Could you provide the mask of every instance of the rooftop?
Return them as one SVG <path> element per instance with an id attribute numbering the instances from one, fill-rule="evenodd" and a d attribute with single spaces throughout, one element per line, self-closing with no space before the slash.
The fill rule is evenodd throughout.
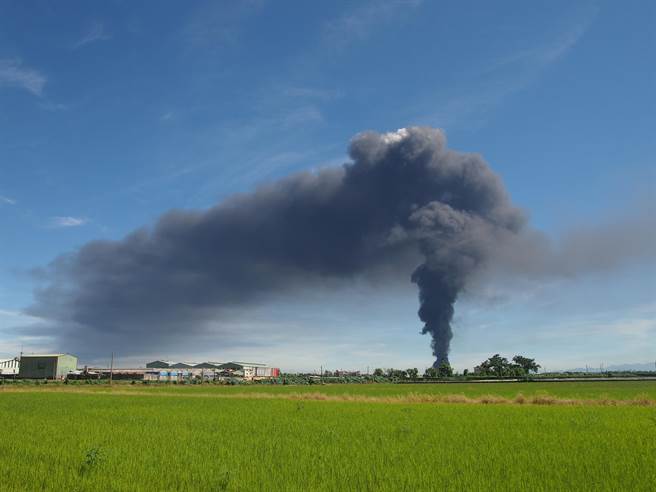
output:
<path id="1" fill-rule="evenodd" d="M 21 358 L 42 357 L 56 357 L 67 356 L 76 357 L 72 355 L 65 353 L 56 353 L 54 354 L 23 354 L 22 353 Z"/>

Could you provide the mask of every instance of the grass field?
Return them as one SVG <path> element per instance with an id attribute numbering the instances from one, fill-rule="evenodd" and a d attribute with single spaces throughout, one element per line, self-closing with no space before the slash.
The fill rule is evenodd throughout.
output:
<path id="1" fill-rule="evenodd" d="M 656 481 L 656 404 L 656 382 L 526 383 L 483 385 L 343 385 L 312 387 L 126 386 L 43 386 L 0 389 L 0 490 L 119 490 L 124 491 L 205 490 L 569 490 L 652 490 Z M 538 394 L 589 401 L 564 405 L 418 403 L 398 399 L 392 404 L 374 398 L 424 394 L 462 394 L 472 397 L 490 394 L 514 399 L 519 392 L 525 395 Z M 346 396 L 350 399 L 318 401 L 289 398 L 318 391 L 325 395 Z M 640 396 L 640 404 L 614 404 L 622 400 L 631 401 Z M 610 404 L 589 404 L 593 400 L 613 400 Z M 273 398 L 258 397 L 272 391 Z"/>

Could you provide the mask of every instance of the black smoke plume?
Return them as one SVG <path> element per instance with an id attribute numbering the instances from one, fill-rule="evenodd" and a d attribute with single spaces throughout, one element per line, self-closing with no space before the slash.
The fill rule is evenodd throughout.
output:
<path id="1" fill-rule="evenodd" d="M 512 205 L 502 183 L 479 155 L 448 151 L 442 131 L 430 128 L 411 128 L 385 134 L 367 132 L 355 136 L 349 147 L 352 162 L 313 173 L 303 172 L 260 188 L 249 194 L 237 195 L 205 211 L 171 211 L 162 216 L 152 229 L 141 228 L 119 241 L 91 241 L 76 252 L 59 258 L 42 272 L 45 283 L 35 293 L 35 303 L 28 311 L 57 325 L 68 346 L 75 344 L 82 353 L 97 353 L 120 338 L 129 339 L 133 350 L 165 341 L 170 343 L 186 333 L 203 333 L 204 327 L 220 318 L 230 307 L 253 305 L 271 296 L 327 281 L 350 280 L 382 267 L 407 268 L 406 273 L 418 285 L 423 333 L 430 333 L 436 365 L 448 360 L 454 304 L 472 274 L 483 265 L 498 241 L 519 231 L 524 221 L 522 213 Z M 419 258 L 414 266 L 407 266 L 408 258 Z"/>

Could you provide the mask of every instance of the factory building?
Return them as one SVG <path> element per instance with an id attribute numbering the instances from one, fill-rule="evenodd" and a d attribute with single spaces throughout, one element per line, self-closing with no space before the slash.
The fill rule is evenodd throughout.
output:
<path id="1" fill-rule="evenodd" d="M 19 370 L 20 363 L 18 358 L 8 359 L 0 360 L 0 377 L 14 376 L 18 374 Z"/>
<path id="2" fill-rule="evenodd" d="M 235 377 L 250 380 L 275 378 L 280 375 L 280 369 L 269 367 L 262 363 L 232 362 L 223 363 L 217 362 L 204 362 L 200 363 L 186 362 L 174 362 L 158 360 L 146 364 L 146 368 L 152 371 L 146 371 L 144 378 L 148 380 L 171 381 L 185 379 L 192 377 L 210 380 L 221 378 L 230 378 Z"/>
<path id="3" fill-rule="evenodd" d="M 77 357 L 69 354 L 40 354 L 38 355 L 23 355 L 20 360 L 19 375 L 20 378 L 37 379 L 65 379 L 69 373 L 77 370 Z"/>
<path id="4" fill-rule="evenodd" d="M 231 372 L 246 379 L 257 379 L 278 377 L 280 373 L 279 368 L 272 368 L 260 363 L 238 362 L 230 362 L 219 365 L 221 366 L 217 367 L 221 370 Z"/>

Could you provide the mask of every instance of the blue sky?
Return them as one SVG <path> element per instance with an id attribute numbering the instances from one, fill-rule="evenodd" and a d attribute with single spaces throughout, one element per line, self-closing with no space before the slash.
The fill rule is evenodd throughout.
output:
<path id="1" fill-rule="evenodd" d="M 355 2 L 0 2 L 0 356 L 53 348 L 52 339 L 25 335 L 19 327 L 40 322 L 21 313 L 32 300 L 33 279 L 28 272 L 96 238 L 118 239 L 172 208 L 206 208 L 228 196 L 291 173 L 345 162 L 349 138 L 363 130 L 389 131 L 416 124 L 443 127 L 452 148 L 481 153 L 503 179 L 515 203 L 527 211 L 533 225 L 556 240 L 566 231 L 631 215 L 636 208 L 653 210 L 656 179 L 654 127 L 656 72 L 654 63 L 656 6 L 651 2 L 441 2 L 392 0 Z M 451 359 L 456 368 L 470 367 L 493 353 L 532 355 L 550 369 L 656 360 L 656 266 L 643 259 L 612 270 L 565 278 L 488 287 L 504 294 L 480 292 L 465 296 L 458 302 Z M 291 369 L 381 366 L 426 367 L 431 361 L 428 338 L 420 336 L 415 285 L 373 288 L 361 285 L 342 291 L 285 298 L 259 307 L 234 328 L 244 336 L 228 350 L 220 340 L 208 340 L 203 351 L 182 345 L 178 353 L 162 354 L 145 351 L 143 357 L 259 359 Z"/>

